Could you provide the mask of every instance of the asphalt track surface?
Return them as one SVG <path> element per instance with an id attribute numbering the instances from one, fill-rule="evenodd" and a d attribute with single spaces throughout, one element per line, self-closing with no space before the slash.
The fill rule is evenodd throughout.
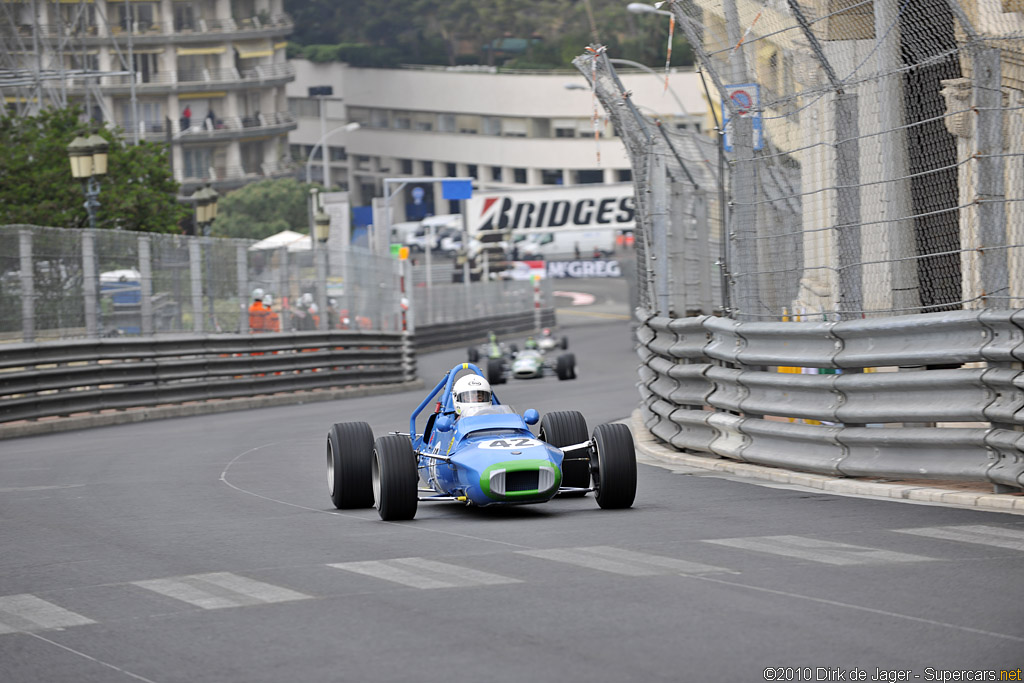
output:
<path id="1" fill-rule="evenodd" d="M 754 681 L 773 680 L 849 680 L 860 669 L 868 680 L 896 680 L 894 671 L 910 671 L 902 680 L 953 680 L 947 672 L 1016 670 L 1024 665 L 1024 516 L 829 495 L 641 464 L 637 502 L 631 510 L 601 511 L 590 496 L 534 506 L 478 509 L 422 503 L 413 522 L 383 523 L 373 510 L 337 511 L 327 496 L 324 437 L 332 421 L 366 420 L 377 434 L 407 429 L 409 411 L 422 398 L 420 392 L 133 424 L 0 442 L 0 679 L 3 683 L 235 681 L 249 683 L 345 681 Z M 499 388 L 501 399 L 521 410 L 580 409 L 591 425 L 626 418 L 635 407 L 636 362 L 622 310 L 602 310 L 600 296 L 592 312 L 563 325 L 578 360 L 579 380 L 521 380 Z M 428 383 L 465 356 L 459 349 L 420 356 L 419 373 Z"/>

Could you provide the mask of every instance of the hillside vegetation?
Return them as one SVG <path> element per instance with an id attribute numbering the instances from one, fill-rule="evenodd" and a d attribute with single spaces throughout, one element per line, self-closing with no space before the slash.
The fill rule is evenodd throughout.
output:
<path id="1" fill-rule="evenodd" d="M 296 21 L 289 55 L 317 61 L 344 61 L 362 67 L 392 67 L 401 64 L 465 65 L 480 64 L 519 69 L 571 68 L 571 60 L 593 41 L 607 45 L 612 56 L 637 61 L 653 67 L 664 65 L 669 23 L 665 16 L 632 14 L 626 10 L 626 0 L 411 0 L 395 3 L 369 3 L 364 0 L 285 0 L 285 8 Z M 680 30 L 675 31 L 672 65 L 691 65 L 694 57 Z"/>

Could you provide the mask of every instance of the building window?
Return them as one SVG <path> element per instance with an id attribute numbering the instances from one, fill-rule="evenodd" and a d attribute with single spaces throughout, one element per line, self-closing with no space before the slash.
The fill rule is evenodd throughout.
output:
<path id="1" fill-rule="evenodd" d="M 517 168 L 513 169 L 514 173 L 514 182 L 516 183 L 523 184 L 527 183 L 527 172 L 525 168 Z"/>
<path id="2" fill-rule="evenodd" d="M 440 114 L 438 117 L 438 130 L 441 132 L 451 133 L 456 131 L 455 122 L 455 114 Z"/>
<path id="3" fill-rule="evenodd" d="M 370 170 L 370 157 L 365 155 L 358 155 L 354 156 L 356 168 L 358 170 L 366 171 Z"/>
<path id="4" fill-rule="evenodd" d="M 542 184 L 549 185 L 560 185 L 564 182 L 562 170 L 542 169 L 541 174 Z"/>
<path id="5" fill-rule="evenodd" d="M 422 163 L 423 171 L 424 175 L 430 177 L 428 176 L 433 176 L 434 171 L 433 166 L 433 161 L 423 161 Z"/>
<path id="6" fill-rule="evenodd" d="M 388 128 L 389 113 L 387 110 L 375 109 L 370 111 L 370 127 L 377 128 Z"/>
<path id="7" fill-rule="evenodd" d="M 576 136 L 576 128 L 555 128 L 555 138 L 572 138 Z"/>
<path id="8" fill-rule="evenodd" d="M 503 174 L 502 167 L 498 166 L 491 166 L 491 177 L 492 181 L 501 182 Z"/>
<path id="9" fill-rule="evenodd" d="M 476 180 L 478 177 L 478 165 L 472 164 L 467 166 L 468 175 Z"/>
<path id="10" fill-rule="evenodd" d="M 309 118 L 315 118 L 319 117 L 319 101 L 314 99 L 306 98 L 288 98 L 288 109 L 298 117 Z"/>
<path id="11" fill-rule="evenodd" d="M 406 130 L 410 130 L 412 126 L 411 119 L 407 116 L 400 116 L 396 115 L 393 122 L 393 126 L 395 129 Z"/>
<path id="12" fill-rule="evenodd" d="M 210 168 L 212 164 L 212 149 L 208 147 L 184 147 L 182 151 L 183 163 L 183 177 L 188 178 L 206 178 L 210 177 Z"/>
<path id="13" fill-rule="evenodd" d="M 433 130 L 433 125 L 431 121 L 426 120 L 422 118 L 420 118 L 415 121 L 415 130 L 420 131 L 429 131 Z"/>
<path id="14" fill-rule="evenodd" d="M 499 136 L 502 134 L 502 123 L 501 118 L 485 116 L 482 119 L 482 131 L 484 135 Z"/>
<path id="15" fill-rule="evenodd" d="M 413 163 L 411 159 L 400 159 L 401 173 L 405 175 L 413 175 Z"/>
<path id="16" fill-rule="evenodd" d="M 345 147 L 329 147 L 329 158 L 331 162 L 338 161 L 346 161 L 348 158 L 347 152 Z"/>
<path id="17" fill-rule="evenodd" d="M 603 183 L 604 179 L 604 172 L 600 169 L 592 169 L 588 170 L 579 170 L 576 174 L 576 182 L 579 184 L 594 184 Z"/>
<path id="18" fill-rule="evenodd" d="M 448 177 L 457 177 L 457 165 L 454 163 L 446 163 L 446 173 Z"/>
<path id="19" fill-rule="evenodd" d="M 618 170 L 616 173 L 618 182 L 632 182 L 632 173 L 631 169 L 626 169 L 624 170 Z"/>

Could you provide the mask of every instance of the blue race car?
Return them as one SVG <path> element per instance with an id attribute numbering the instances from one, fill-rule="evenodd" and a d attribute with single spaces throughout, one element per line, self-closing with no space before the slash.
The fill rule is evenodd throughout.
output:
<path id="1" fill-rule="evenodd" d="M 449 501 L 478 506 L 539 503 L 551 500 L 556 494 L 580 496 L 592 491 L 600 508 L 630 508 L 635 498 L 637 469 L 633 440 L 629 428 L 621 424 L 601 424 L 588 436 L 584 415 L 576 411 L 548 412 L 541 421 L 537 410 L 529 409 L 521 416 L 499 401 L 479 368 L 467 362 L 450 369 L 410 416 L 410 433 L 392 432 L 375 440 L 370 425 L 364 422 L 335 423 L 330 429 L 327 441 L 328 488 L 333 504 L 340 509 L 375 507 L 383 520 L 406 520 L 414 518 L 419 501 Z M 438 399 L 422 433 L 416 433 L 416 419 L 434 398 Z M 534 436 L 529 427 L 540 421 L 539 436 Z"/>

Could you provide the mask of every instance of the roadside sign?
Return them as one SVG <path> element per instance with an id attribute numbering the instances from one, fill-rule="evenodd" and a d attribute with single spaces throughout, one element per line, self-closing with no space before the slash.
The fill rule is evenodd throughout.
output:
<path id="1" fill-rule="evenodd" d="M 725 86 L 725 93 L 738 115 L 752 118 L 754 143 L 754 150 L 761 150 L 763 146 L 763 124 L 761 110 L 759 85 L 754 83 Z M 731 136 L 730 113 L 729 107 L 723 98 L 721 105 L 724 132 L 724 147 L 727 152 L 733 152 Z"/>

